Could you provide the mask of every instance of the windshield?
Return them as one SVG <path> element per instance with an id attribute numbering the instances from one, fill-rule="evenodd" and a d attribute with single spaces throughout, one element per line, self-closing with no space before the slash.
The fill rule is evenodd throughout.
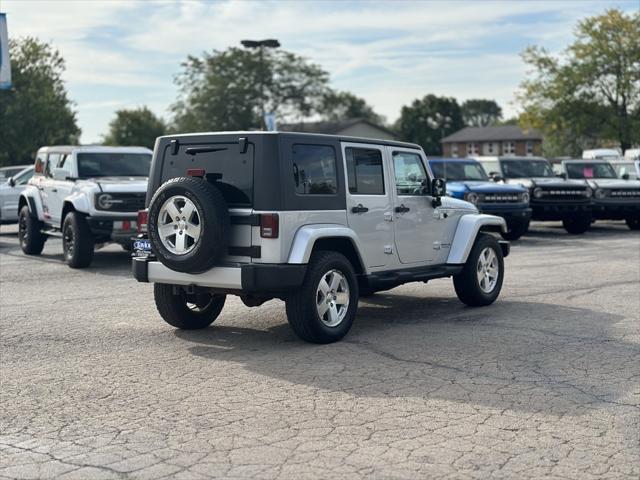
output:
<path id="1" fill-rule="evenodd" d="M 637 177 L 635 166 L 632 162 L 626 162 L 622 163 L 614 163 L 614 167 L 618 177 L 621 178 L 624 174 L 628 175 L 630 179 L 636 179 Z"/>
<path id="2" fill-rule="evenodd" d="M 543 177 L 553 177 L 555 176 L 552 169 L 546 160 L 501 160 L 501 165 L 504 177 L 507 178 L 520 178 Z"/>
<path id="3" fill-rule="evenodd" d="M 144 153 L 140 154 L 136 153 L 123 153 L 111 152 L 109 153 L 80 153 L 77 155 L 78 169 L 78 177 L 83 178 L 122 176 L 136 176 L 147 177 L 150 169 L 151 155 Z"/>
<path id="4" fill-rule="evenodd" d="M 567 177 L 574 179 L 586 179 L 590 178 L 613 179 L 617 178 L 617 174 L 611 165 L 605 162 L 600 163 L 588 162 L 583 163 L 566 163 Z"/>
<path id="5" fill-rule="evenodd" d="M 480 164 L 475 162 L 430 162 L 430 165 L 436 178 L 444 178 L 448 181 L 487 181 L 488 177 Z"/>

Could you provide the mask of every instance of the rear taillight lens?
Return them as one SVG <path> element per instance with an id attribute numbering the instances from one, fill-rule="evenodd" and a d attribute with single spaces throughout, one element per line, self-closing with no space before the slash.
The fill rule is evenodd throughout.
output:
<path id="1" fill-rule="evenodd" d="M 137 231 L 140 233 L 147 233 L 148 229 L 148 209 L 144 209 L 146 210 L 139 210 L 137 216 Z"/>
<path id="2" fill-rule="evenodd" d="M 260 214 L 260 234 L 261 238 L 278 238 L 279 234 L 279 219 L 278 214 Z"/>

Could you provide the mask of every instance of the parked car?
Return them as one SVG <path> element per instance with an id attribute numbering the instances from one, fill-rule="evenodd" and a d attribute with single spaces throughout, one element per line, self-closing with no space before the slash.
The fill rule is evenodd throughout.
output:
<path id="1" fill-rule="evenodd" d="M 640 148 L 637 148 L 633 149 L 627 149 L 624 154 L 624 159 L 627 160 L 636 161 L 640 161 Z"/>
<path id="2" fill-rule="evenodd" d="M 609 162 L 600 160 L 565 160 L 560 165 L 561 173 L 570 179 L 578 179 L 582 180 L 593 189 L 594 193 L 592 200 L 593 204 L 592 209 L 594 219 L 618 220 L 625 220 L 630 229 L 635 230 L 640 229 L 640 180 L 625 180 L 618 177 L 613 167 Z"/>
<path id="3" fill-rule="evenodd" d="M 2 183 L 0 183 L 0 224 L 16 223 L 18 220 L 18 203 L 20 194 L 25 188 L 27 183 L 32 176 L 34 170 L 33 166 L 28 166 L 23 168 L 9 177 Z"/>
<path id="4" fill-rule="evenodd" d="M 611 161 L 620 160 L 623 158 L 620 151 L 613 149 L 593 149 L 591 150 L 584 150 L 582 154 L 582 159 L 601 160 L 606 160 Z"/>
<path id="5" fill-rule="evenodd" d="M 582 234 L 591 226 L 591 198 L 594 191 L 582 181 L 559 178 L 554 173 L 550 164 L 546 159 L 539 157 L 504 157 L 477 157 L 492 180 L 501 183 L 521 185 L 529 189 L 533 220 L 546 221 L 562 221 L 565 230 L 572 234 Z"/>
<path id="6" fill-rule="evenodd" d="M 610 161 L 618 177 L 624 179 L 631 179 L 633 180 L 640 179 L 640 160 L 620 160 L 616 161 Z"/>
<path id="7" fill-rule="evenodd" d="M 9 178 L 14 176 L 21 172 L 27 168 L 33 165 L 18 165 L 16 166 L 9 166 L 0 168 L 0 183 L 6 182 Z"/>
<path id="8" fill-rule="evenodd" d="M 64 259 L 71 268 L 82 268 L 90 265 L 96 247 L 110 242 L 120 243 L 125 249 L 130 250 L 130 239 L 136 230 L 137 211 L 144 206 L 148 176 L 152 151 L 141 147 L 57 146 L 42 147 L 37 153 L 34 176 L 20 195 L 18 206 L 19 212 L 19 239 L 23 253 L 31 255 L 40 255 L 47 237 L 62 237 Z"/>
<path id="9" fill-rule="evenodd" d="M 479 162 L 472 159 L 467 159 L 445 158 L 447 159 L 429 159 L 429 164 L 435 177 L 445 178 L 447 182 L 447 192 L 450 196 L 468 201 L 476 206 L 480 212 L 500 216 L 506 220 L 507 231 L 502 233 L 503 238 L 510 240 L 518 240 L 528 229 L 532 211 L 528 204 L 530 196 L 527 189 L 519 185 L 505 184 L 498 184 L 491 181 Z"/>
<path id="10" fill-rule="evenodd" d="M 430 176 L 423 150 L 417 145 L 390 141 L 283 132 L 241 132 L 165 136 L 157 140 L 149 178 L 148 209 L 139 213 L 139 226 L 148 225 L 147 232 L 136 239 L 132 270 L 137 281 L 154 283 L 155 303 L 162 318 L 174 327 L 185 329 L 205 328 L 219 316 L 228 294 L 238 295 L 247 306 L 257 306 L 275 297 L 285 300 L 288 321 L 296 334 L 307 342 L 326 343 L 340 340 L 349 330 L 356 315 L 360 292 L 367 294 L 411 282 L 451 276 L 460 301 L 473 306 L 489 305 L 498 298 L 504 276 L 503 257 L 508 254 L 509 244 L 484 231 L 507 228 L 503 218 L 481 214 L 473 204 L 446 196 L 446 181 Z"/>

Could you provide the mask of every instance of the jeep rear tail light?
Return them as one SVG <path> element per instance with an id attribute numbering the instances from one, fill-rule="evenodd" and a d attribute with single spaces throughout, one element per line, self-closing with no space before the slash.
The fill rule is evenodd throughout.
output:
<path id="1" fill-rule="evenodd" d="M 148 227 L 148 209 L 144 209 L 146 210 L 139 210 L 137 216 L 137 231 L 140 233 L 147 233 Z"/>
<path id="2" fill-rule="evenodd" d="M 199 177 L 201 178 L 205 176 L 205 169 L 201 168 L 191 168 L 186 171 L 187 176 L 192 177 Z"/>
<path id="3" fill-rule="evenodd" d="M 261 238 L 278 238 L 279 234 L 279 219 L 278 214 L 260 214 L 260 234 Z"/>

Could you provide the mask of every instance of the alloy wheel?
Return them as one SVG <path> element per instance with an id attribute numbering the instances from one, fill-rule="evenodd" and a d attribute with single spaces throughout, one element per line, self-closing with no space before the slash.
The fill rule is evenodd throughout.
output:
<path id="1" fill-rule="evenodd" d="M 184 196 L 178 195 L 169 198 L 162 206 L 159 213 L 158 226 L 158 233 L 163 246 L 172 253 L 179 255 L 184 255 L 192 251 L 196 246 L 201 236 L 201 220 L 200 215 L 194 203 L 188 198 Z"/>
<path id="2" fill-rule="evenodd" d="M 349 306 L 350 298 L 349 284 L 344 274 L 338 270 L 332 269 L 322 276 L 317 289 L 316 298 L 316 305 L 318 314 L 321 321 L 328 327 L 336 327 L 343 321 L 347 314 Z"/>
<path id="3" fill-rule="evenodd" d="M 499 269 L 498 257 L 493 249 L 489 247 L 485 247 L 481 252 L 478 259 L 477 268 L 477 277 L 480 288 L 483 292 L 488 294 L 492 292 L 496 286 L 500 274 Z"/>

